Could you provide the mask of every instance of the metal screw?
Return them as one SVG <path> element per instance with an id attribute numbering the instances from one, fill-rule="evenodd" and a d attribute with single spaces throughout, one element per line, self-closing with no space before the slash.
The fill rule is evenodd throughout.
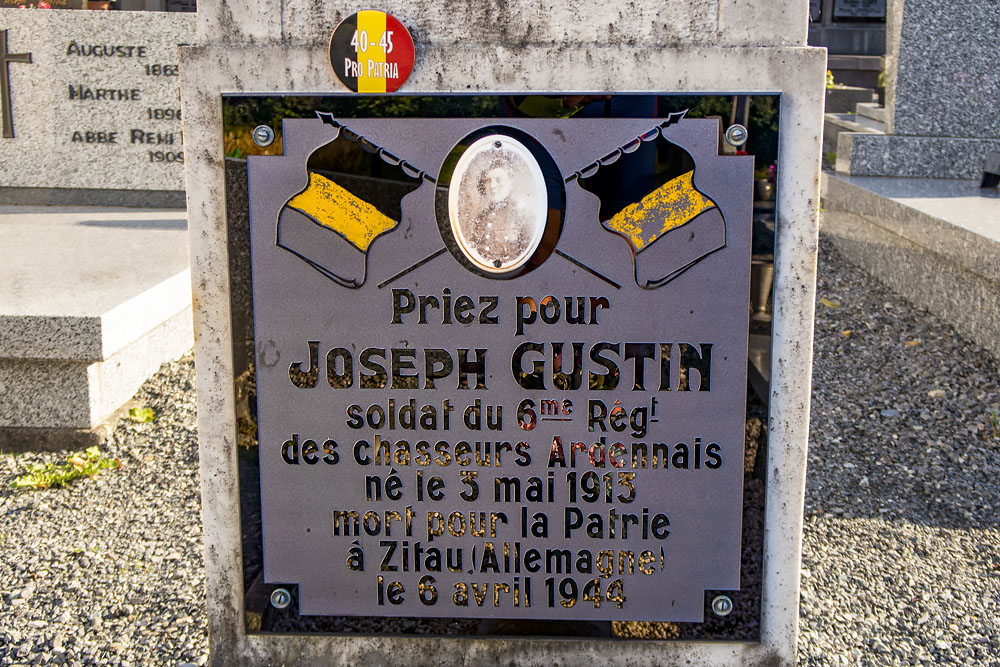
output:
<path id="1" fill-rule="evenodd" d="M 714 597 L 711 603 L 711 608 L 716 615 L 722 617 L 729 615 L 733 610 L 734 606 L 731 598 L 725 595 L 719 595 Z"/>
<path id="2" fill-rule="evenodd" d="M 254 141 L 258 146 L 265 147 L 271 145 L 275 138 L 275 134 L 273 130 L 270 126 L 261 124 L 254 128 L 252 135 Z"/>
<path id="3" fill-rule="evenodd" d="M 745 144 L 748 138 L 748 132 L 747 128 L 739 124 L 732 125 L 726 130 L 725 137 L 728 143 L 733 146 L 739 146 Z"/>
<path id="4" fill-rule="evenodd" d="M 499 141 L 495 141 L 494 143 L 494 147 L 496 148 L 500 148 L 502 147 L 502 143 Z"/>
<path id="5" fill-rule="evenodd" d="M 288 590 L 281 588 L 277 588 L 272 593 L 270 597 L 270 601 L 273 607 L 277 609 L 283 609 L 289 606 L 291 599 L 291 595 Z"/>

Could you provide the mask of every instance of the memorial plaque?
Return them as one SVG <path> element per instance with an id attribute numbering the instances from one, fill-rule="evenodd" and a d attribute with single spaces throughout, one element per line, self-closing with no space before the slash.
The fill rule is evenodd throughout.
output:
<path id="1" fill-rule="evenodd" d="M 659 119 L 341 118 L 322 112 L 315 118 L 283 121 L 283 155 L 248 157 L 264 578 L 270 584 L 295 586 L 302 615 L 340 615 L 682 621 L 703 621 L 706 591 L 739 590 L 753 157 L 719 155 L 718 122 L 675 114 Z M 600 183 L 609 172 L 647 189 L 629 201 Z M 378 164 L 362 173 L 352 168 L 361 154 Z"/>
<path id="2" fill-rule="evenodd" d="M 4 138 L 0 139 L 0 165 L 6 174 L 2 187 L 160 191 L 184 190 L 184 154 L 181 124 L 179 70 L 176 45 L 194 39 L 195 16 L 162 12 L 53 12 L 12 10 L 4 13 L 7 48 L 11 54 L 31 54 L 30 64 L 22 61 L 9 65 L 0 100 L 5 115 Z"/>
<path id="3" fill-rule="evenodd" d="M 833 13 L 834 19 L 885 19 L 886 13 L 885 0 L 834 0 L 834 9 Z"/>
<path id="4" fill-rule="evenodd" d="M 341 22 L 332 34 L 329 48 L 331 65 L 334 72 L 343 85 L 353 92 L 370 93 L 381 93 L 394 92 L 405 83 L 414 65 L 414 46 L 412 38 L 403 24 L 394 16 L 378 10 L 365 10 L 352 15 Z"/>

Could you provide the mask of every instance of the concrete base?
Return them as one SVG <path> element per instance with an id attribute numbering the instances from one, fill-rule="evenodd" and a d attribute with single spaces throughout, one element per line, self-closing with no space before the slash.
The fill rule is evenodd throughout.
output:
<path id="1" fill-rule="evenodd" d="M 1000 358 L 1000 193 L 995 189 L 980 189 L 977 181 L 856 177 L 825 173 L 822 177 L 823 218 L 822 230 L 849 259 L 913 303 L 946 320 L 960 333 Z"/>
<path id="2" fill-rule="evenodd" d="M 179 357 L 193 345 L 186 222 L 183 212 L 131 209 L 0 207 L 0 232 L 5 240 L 0 254 L 0 450 L 69 448 L 99 441 L 102 426 L 165 361 Z"/>
<path id="3" fill-rule="evenodd" d="M 868 119 L 881 124 L 880 130 L 884 132 L 885 125 L 887 122 L 887 112 L 885 108 L 877 103 L 860 103 L 855 106 L 856 113 L 859 117 Z"/>
<path id="4" fill-rule="evenodd" d="M 836 170 L 838 174 L 857 176 L 918 179 L 977 179 L 981 176 L 987 153 L 991 151 L 1000 151 L 1000 139 L 938 136 L 918 136 L 886 134 L 889 115 L 887 109 L 875 103 L 858 101 L 852 108 L 853 113 L 839 113 L 830 108 L 829 90 L 824 121 L 824 152 L 836 152 Z"/>
<path id="5" fill-rule="evenodd" d="M 6 204 L 25 206 L 81 206 L 128 207 L 184 209 L 186 204 L 184 191 L 169 190 L 145 191 L 118 189 L 50 188 L 44 187 L 2 187 L 0 191 L 0 197 Z"/>

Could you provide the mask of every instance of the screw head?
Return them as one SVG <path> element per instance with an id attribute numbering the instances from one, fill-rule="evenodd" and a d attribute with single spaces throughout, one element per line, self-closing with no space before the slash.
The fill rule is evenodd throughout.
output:
<path id="1" fill-rule="evenodd" d="M 719 595 L 714 597 L 711 603 L 712 610 L 716 615 L 721 617 L 728 616 L 733 610 L 734 606 L 731 598 L 725 595 Z"/>
<path id="2" fill-rule="evenodd" d="M 277 588 L 272 593 L 270 597 L 270 601 L 273 607 L 277 609 L 283 609 L 289 606 L 291 602 L 291 595 L 288 590 L 281 588 Z"/>
<path id="3" fill-rule="evenodd" d="M 270 126 L 261 124 L 255 127 L 252 133 L 252 138 L 257 145 L 263 147 L 269 146 L 275 140 L 275 134 L 273 130 Z"/>
<path id="4" fill-rule="evenodd" d="M 728 143 L 734 146 L 739 146 L 745 144 L 748 138 L 748 132 L 747 128 L 739 124 L 732 125 L 726 130 L 725 137 Z"/>

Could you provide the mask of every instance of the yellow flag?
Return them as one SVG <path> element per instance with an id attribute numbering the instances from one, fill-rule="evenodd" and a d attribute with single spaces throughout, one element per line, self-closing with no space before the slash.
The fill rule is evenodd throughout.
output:
<path id="1" fill-rule="evenodd" d="M 715 202 L 694 188 L 692 170 L 669 181 L 659 188 L 646 196 L 639 202 L 632 204 L 620 211 L 605 223 L 607 227 L 627 237 L 637 252 L 645 247 L 670 230 L 682 226 L 704 212 L 716 206 Z"/>
<path id="2" fill-rule="evenodd" d="M 360 199 L 334 182 L 314 172 L 310 172 L 310 183 L 306 190 L 289 201 L 287 205 L 305 214 L 321 225 L 337 232 L 362 252 L 366 252 L 374 239 L 381 234 L 393 228 L 397 223 L 383 214 L 373 205 Z"/>

